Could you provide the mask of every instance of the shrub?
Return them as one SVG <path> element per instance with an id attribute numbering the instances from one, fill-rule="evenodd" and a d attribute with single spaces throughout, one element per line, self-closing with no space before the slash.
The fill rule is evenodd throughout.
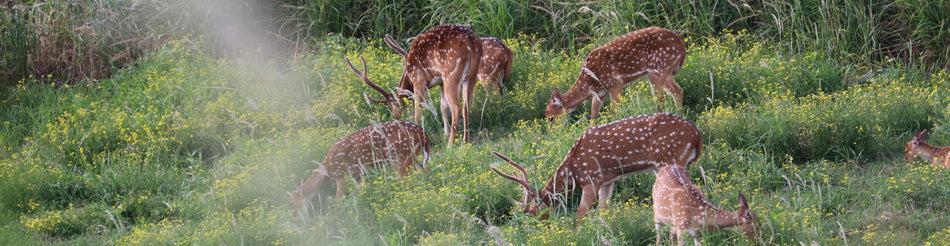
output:
<path id="1" fill-rule="evenodd" d="M 57 237 L 68 237 L 85 233 L 102 233 L 116 228 L 121 222 L 116 221 L 112 211 L 111 213 L 108 207 L 97 205 L 92 205 L 79 208 L 75 207 L 71 207 L 64 210 L 57 210 L 44 212 L 32 217 L 21 218 L 23 225 L 29 230 Z"/>
<path id="2" fill-rule="evenodd" d="M 777 91 L 788 91 L 797 97 L 823 92 L 830 92 L 842 89 L 847 85 L 845 67 L 839 66 L 831 59 L 816 52 L 784 54 L 763 43 L 754 41 L 748 32 L 742 30 L 736 34 L 729 34 L 716 38 L 708 38 L 691 42 L 683 69 L 674 77 L 684 90 L 684 104 L 701 111 L 719 105 L 735 105 L 749 99 L 758 101 L 765 100 L 769 93 Z"/>
<path id="3" fill-rule="evenodd" d="M 815 95 L 796 98 L 787 93 L 775 94 L 761 105 L 745 104 L 734 107 L 721 106 L 700 114 L 699 121 L 710 140 L 722 140 L 734 147 L 758 147 L 773 153 L 786 153 L 798 160 L 810 160 L 820 158 L 842 158 L 895 153 L 900 150 L 902 143 L 897 136 L 926 124 L 929 117 L 937 113 L 932 97 L 940 89 L 915 87 L 900 83 L 874 83 L 853 87 L 846 91 L 827 94 L 821 93 Z"/>
<path id="4" fill-rule="evenodd" d="M 453 233 L 435 232 L 428 236 L 422 237 L 418 240 L 418 245 L 425 246 L 445 246 L 458 245 L 463 242 L 463 237 Z"/>

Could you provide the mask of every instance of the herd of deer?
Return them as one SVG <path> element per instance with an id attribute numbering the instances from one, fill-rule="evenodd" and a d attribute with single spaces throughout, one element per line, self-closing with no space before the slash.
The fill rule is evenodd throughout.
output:
<path id="1" fill-rule="evenodd" d="M 739 208 L 734 212 L 725 211 L 712 204 L 698 187 L 693 184 L 686 167 L 699 159 L 703 149 L 703 139 L 698 126 L 681 117 L 666 112 L 628 118 L 590 128 L 577 140 L 565 158 L 540 191 L 532 187 L 524 167 L 500 153 L 492 153 L 520 171 L 520 175 L 505 174 L 492 166 L 491 171 L 520 185 L 523 189 L 522 205 L 524 214 L 535 215 L 547 207 L 555 207 L 569 192 L 581 188 L 581 200 L 577 210 L 577 217 L 583 217 L 592 207 L 596 199 L 601 208 L 610 200 L 617 179 L 642 171 L 653 170 L 657 174 L 652 191 L 654 218 L 657 231 L 657 245 L 661 242 L 660 230 L 665 226 L 671 226 L 670 234 L 681 246 L 687 233 L 698 246 L 700 231 L 736 227 L 751 238 L 755 235 L 756 216 L 750 211 L 744 196 L 739 193 Z M 297 214 L 305 218 L 309 214 L 311 201 L 328 178 L 336 181 L 336 197 L 343 197 L 347 179 L 359 179 L 372 167 L 384 164 L 397 164 L 400 177 L 406 175 L 420 153 L 424 156 L 420 167 L 425 169 L 430 155 L 429 140 L 419 125 L 400 120 L 405 98 L 414 102 L 414 122 L 420 122 L 423 107 L 430 107 L 427 90 L 440 84 L 442 90 L 440 102 L 444 131 L 450 145 L 454 143 L 460 115 L 462 119 L 462 141 L 468 141 L 468 111 L 476 79 L 501 92 L 505 81 L 512 71 L 512 52 L 499 39 L 478 37 L 470 27 L 457 25 L 445 25 L 432 28 L 416 37 L 407 53 L 396 40 L 387 35 L 384 40 L 388 46 L 403 56 L 404 68 L 402 77 L 393 91 L 388 91 L 369 79 L 367 65 L 363 59 L 361 72 L 344 56 L 345 63 L 367 85 L 382 95 L 382 99 L 369 99 L 387 107 L 396 120 L 363 128 L 336 142 L 326 154 L 320 169 L 290 192 L 292 206 Z M 564 93 L 554 90 L 545 110 L 545 117 L 553 118 L 572 111 L 589 98 L 591 102 L 591 117 L 598 117 L 604 94 L 616 101 L 627 84 L 644 75 L 648 76 L 661 112 L 665 93 L 669 92 L 675 97 L 676 105 L 682 107 L 683 91 L 673 78 L 685 60 L 686 44 L 678 34 L 662 28 L 650 27 L 629 33 L 591 51 L 585 60 L 574 85 Z M 950 147 L 934 147 L 924 142 L 928 134 L 924 130 L 906 144 L 905 158 L 908 162 L 919 156 L 936 164 L 950 168 Z"/>

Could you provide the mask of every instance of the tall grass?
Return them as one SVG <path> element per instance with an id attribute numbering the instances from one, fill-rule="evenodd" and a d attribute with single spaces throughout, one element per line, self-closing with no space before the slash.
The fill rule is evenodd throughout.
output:
<path id="1" fill-rule="evenodd" d="M 784 153 L 800 160 L 829 159 L 839 160 L 869 158 L 875 159 L 898 153 L 908 130 L 929 128 L 929 120 L 940 113 L 942 102 L 939 93 L 948 89 L 944 86 L 926 87 L 916 87 L 898 82 L 889 83 L 881 82 L 868 85 L 853 86 L 849 90 L 835 93 L 824 93 L 802 97 L 794 97 L 787 94 L 774 94 L 768 99 L 757 104 L 749 103 L 734 107 L 717 107 L 700 115 L 700 125 L 705 126 L 709 138 L 725 141 L 736 147 L 760 147 L 772 153 Z"/>
<path id="2" fill-rule="evenodd" d="M 897 58 L 923 67 L 946 68 L 949 49 L 947 36 L 950 5 L 942 1 L 903 0 L 899 1 L 820 1 L 806 0 L 784 1 L 739 2 L 709 0 L 684 2 L 659 0 L 634 2 L 627 1 L 535 2 L 517 0 L 471 1 L 442 0 L 425 2 L 359 1 L 319 1 L 293 6 L 295 19 L 306 25 L 313 34 L 340 33 L 351 36 L 375 38 L 388 34 L 409 38 L 436 24 L 459 23 L 470 25 L 482 35 L 510 38 L 520 34 L 539 35 L 544 37 L 546 48 L 573 50 L 593 42 L 598 43 L 624 33 L 652 25 L 673 29 L 691 37 L 711 36 L 736 30 L 748 30 L 761 40 L 767 40 L 792 53 L 818 50 L 834 58 L 859 63 L 872 63 L 890 58 Z"/>
<path id="3" fill-rule="evenodd" d="M 48 76 L 73 81 L 104 78 L 172 38 L 193 35 L 222 39 L 234 36 L 233 30 L 260 28 L 268 29 L 255 42 L 280 44 L 273 48 L 300 51 L 297 45 L 334 34 L 375 39 L 389 33 L 406 40 L 435 25 L 449 23 L 469 24 L 481 35 L 512 38 L 525 34 L 541 37 L 543 48 L 582 53 L 586 47 L 603 43 L 618 35 L 648 26 L 660 26 L 675 30 L 688 37 L 708 37 L 746 29 L 759 40 L 774 43 L 774 47 L 790 53 L 819 52 L 829 58 L 851 63 L 874 64 L 893 58 L 933 70 L 950 66 L 950 22 L 950 5 L 944 1 L 905 0 L 883 1 L 818 1 L 812 0 L 741 2 L 709 0 L 683 2 L 663 0 L 633 2 L 620 0 L 567 2 L 512 0 L 466 1 L 451 0 L 417 1 L 358 0 L 354 1 L 277 1 L 238 0 L 225 4 L 167 0 L 130 1 L 112 0 L 54 0 L 50 1 L 14 1 L 1 7 L 0 22 L 0 76 L 8 85 L 32 75 L 35 79 Z M 202 13 L 232 13 L 254 19 L 249 26 L 236 26 Z M 227 45 L 221 45 L 220 51 L 232 52 Z"/>
<path id="4" fill-rule="evenodd" d="M 190 36 L 198 36 L 213 40 L 223 40 L 236 35 L 235 32 L 267 28 L 266 34 L 245 38 L 259 40 L 241 40 L 249 43 L 256 41 L 259 49 L 265 42 L 280 43 L 297 42 L 303 39 L 283 26 L 295 26 L 282 17 L 284 8 L 275 3 L 254 0 L 227 2 L 202 2 L 174 0 L 151 0 L 137 1 L 115 0 L 68 0 L 28 1 L 17 0 L 5 2 L 0 8 L 0 79 L 0 86 L 7 88 L 17 81 L 27 78 L 41 79 L 46 82 L 63 83 L 73 83 L 86 79 L 105 79 L 114 72 L 162 46 L 168 40 Z M 225 23 L 222 18 L 208 13 L 234 15 L 232 20 L 252 19 L 241 23 Z M 213 48 L 221 54 L 237 53 L 233 48 L 223 44 Z M 286 47 L 277 48 L 291 50 Z"/>

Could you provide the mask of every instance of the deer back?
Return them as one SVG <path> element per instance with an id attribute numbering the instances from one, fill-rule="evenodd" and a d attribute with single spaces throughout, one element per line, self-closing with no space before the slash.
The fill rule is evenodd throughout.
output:
<path id="1" fill-rule="evenodd" d="M 912 162 L 915 157 L 920 157 L 932 163 L 932 164 L 945 167 L 950 168 L 950 146 L 940 147 L 934 146 L 927 143 L 930 131 L 928 129 L 915 134 L 905 145 L 904 158 L 906 162 Z"/>
<path id="2" fill-rule="evenodd" d="M 376 165 L 384 163 L 400 163 L 408 158 L 412 158 L 424 148 L 428 147 L 429 141 L 421 127 L 415 124 L 398 120 L 367 126 L 337 141 L 326 154 L 323 163 L 329 176 L 335 178 L 347 175 L 361 175 L 370 168 Z"/>
<path id="3" fill-rule="evenodd" d="M 668 165 L 677 165 L 686 166 L 696 161 L 701 155 L 703 142 L 701 132 L 693 123 L 681 117 L 667 113 L 658 113 L 643 116 L 631 117 L 588 129 L 576 142 L 551 180 L 563 180 L 581 185 L 592 183 L 602 184 L 611 182 L 621 177 L 640 171 Z"/>
<path id="4" fill-rule="evenodd" d="M 686 44 L 679 35 L 669 30 L 657 27 L 649 27 L 622 35 L 616 39 L 593 50 L 589 53 L 581 67 L 580 73 L 571 88 L 563 93 L 555 89 L 552 93 L 545 110 L 546 117 L 551 118 L 573 110 L 593 95 L 597 98 L 610 91 L 624 88 L 628 83 L 645 74 L 658 75 L 675 75 L 681 67 L 685 58 Z"/>
<path id="5" fill-rule="evenodd" d="M 399 84 L 400 88 L 410 91 L 416 86 L 424 86 L 428 88 L 436 85 L 435 79 L 445 76 L 459 68 L 470 73 L 475 73 L 482 50 L 476 34 L 471 28 L 459 25 L 442 25 L 430 29 L 416 37 L 405 57 L 404 74 Z"/>
<path id="6" fill-rule="evenodd" d="M 694 229 L 707 230 L 717 230 L 730 227 L 736 227 L 751 239 L 755 234 L 755 225 L 757 218 L 750 210 L 744 196 L 739 193 L 739 208 L 735 211 L 725 211 L 712 204 L 705 195 L 690 179 L 686 167 L 675 165 L 659 167 L 652 191 L 654 218 L 654 223 L 671 225 L 679 229 L 690 230 Z"/>
<path id="7" fill-rule="evenodd" d="M 704 193 L 693 184 L 685 168 L 676 166 L 668 166 L 657 169 L 656 179 L 652 189 L 654 217 L 655 221 L 677 226 L 681 228 L 689 225 L 695 215 L 707 214 L 709 209 L 719 209 L 710 203 Z"/>
<path id="8" fill-rule="evenodd" d="M 589 76 L 594 77 L 601 83 L 608 87 L 613 86 L 612 83 L 617 82 L 614 78 L 622 78 L 626 79 L 647 73 L 674 74 L 680 69 L 685 58 L 686 44 L 679 35 L 669 30 L 657 27 L 649 27 L 626 34 L 591 51 L 582 67 L 589 70 L 583 72 L 581 77 Z"/>
<path id="9" fill-rule="evenodd" d="M 484 83 L 500 87 L 502 86 L 503 79 L 510 73 L 512 64 L 512 51 L 498 39 L 493 37 L 482 37 L 480 40 L 480 44 L 482 48 L 482 54 L 479 65 L 478 72 L 478 79 Z"/>

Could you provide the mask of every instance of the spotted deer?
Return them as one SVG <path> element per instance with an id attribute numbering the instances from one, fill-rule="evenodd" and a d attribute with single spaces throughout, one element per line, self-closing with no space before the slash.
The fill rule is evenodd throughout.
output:
<path id="1" fill-rule="evenodd" d="M 622 177 L 641 171 L 669 165 L 679 165 L 686 166 L 696 161 L 702 153 L 703 140 L 699 129 L 691 122 L 681 117 L 665 113 L 647 115 L 628 118 L 588 129 L 575 143 L 561 164 L 550 177 L 545 187 L 539 192 L 531 186 L 525 168 L 500 153 L 493 153 L 522 172 L 520 177 L 506 174 L 493 167 L 494 172 L 522 186 L 523 190 L 522 204 L 524 213 L 533 215 L 546 207 L 556 208 L 559 204 L 560 198 L 577 187 L 581 188 L 582 192 L 580 204 L 577 211 L 577 217 L 582 217 L 592 206 L 596 197 L 602 207 L 612 196 L 615 181 Z"/>
<path id="2" fill-rule="evenodd" d="M 400 93 L 400 97 L 411 97 L 414 102 L 414 121 L 420 123 L 423 103 L 428 105 L 428 89 L 441 84 L 442 88 L 440 103 L 444 132 L 447 136 L 449 144 L 454 143 L 459 115 L 462 119 L 463 142 L 468 140 L 468 118 L 469 108 L 482 53 L 482 49 L 477 37 L 471 28 L 458 25 L 444 25 L 431 28 L 416 37 L 407 52 L 388 34 L 384 40 L 391 48 L 404 57 L 404 69 L 403 74 L 399 82 L 397 90 L 408 93 Z M 448 118 L 451 114 L 451 124 Z"/>
<path id="3" fill-rule="evenodd" d="M 942 166 L 946 168 L 950 168 L 950 146 L 940 147 L 936 147 L 926 143 L 929 133 L 928 129 L 923 131 L 919 132 L 905 145 L 904 159 L 909 163 L 913 161 L 915 157 L 920 157 L 935 165 Z"/>
<path id="4" fill-rule="evenodd" d="M 480 60 L 477 77 L 479 81 L 481 81 L 485 87 L 494 87 L 500 94 L 503 90 L 504 86 L 504 80 L 506 80 L 512 71 L 512 63 L 513 55 L 511 50 L 503 43 L 499 39 L 492 37 L 483 37 L 479 39 L 483 52 Z"/>
<path id="5" fill-rule="evenodd" d="M 656 245 L 661 245 L 662 239 L 660 232 L 663 227 L 667 225 L 671 226 L 670 237 L 674 237 L 678 245 L 685 245 L 685 233 L 693 238 L 695 245 L 701 245 L 699 239 L 701 231 L 707 231 L 718 230 L 732 227 L 736 227 L 747 236 L 750 240 L 754 240 L 757 217 L 750 212 L 747 202 L 744 196 L 740 193 L 738 198 L 739 206 L 737 211 L 725 211 L 710 203 L 704 193 L 692 183 L 685 167 L 674 165 L 669 165 L 658 168 L 654 185 L 652 189 L 653 206 L 656 231 Z"/>
<path id="6" fill-rule="evenodd" d="M 628 83 L 635 80 L 643 75 L 647 75 L 653 88 L 659 112 L 663 110 L 665 91 L 672 93 L 678 106 L 682 107 L 683 93 L 681 88 L 672 77 L 681 69 L 685 56 L 686 44 L 679 35 L 669 30 L 657 27 L 649 27 L 626 34 L 591 51 L 582 65 L 580 74 L 571 88 L 562 94 L 556 88 L 552 93 L 546 108 L 545 114 L 549 119 L 573 111 L 587 99 L 591 97 L 591 118 L 597 118 L 603 103 L 601 97 L 608 93 L 612 100 L 617 100 Z"/>
<path id="7" fill-rule="evenodd" d="M 328 178 L 334 180 L 336 184 L 336 198 L 342 198 L 346 188 L 346 180 L 351 177 L 358 180 L 373 167 L 386 164 L 396 164 L 399 175 L 404 176 L 408 174 L 410 168 L 417 164 L 416 157 L 421 153 L 423 157 L 420 167 L 425 169 L 428 162 L 431 149 L 429 140 L 420 126 L 407 122 L 396 120 L 390 122 L 368 126 L 346 136 L 334 143 L 326 154 L 322 163 L 323 168 L 315 170 L 311 176 L 289 193 L 292 207 L 297 215 L 304 216 L 309 215 L 311 201 L 317 194 Z"/>

